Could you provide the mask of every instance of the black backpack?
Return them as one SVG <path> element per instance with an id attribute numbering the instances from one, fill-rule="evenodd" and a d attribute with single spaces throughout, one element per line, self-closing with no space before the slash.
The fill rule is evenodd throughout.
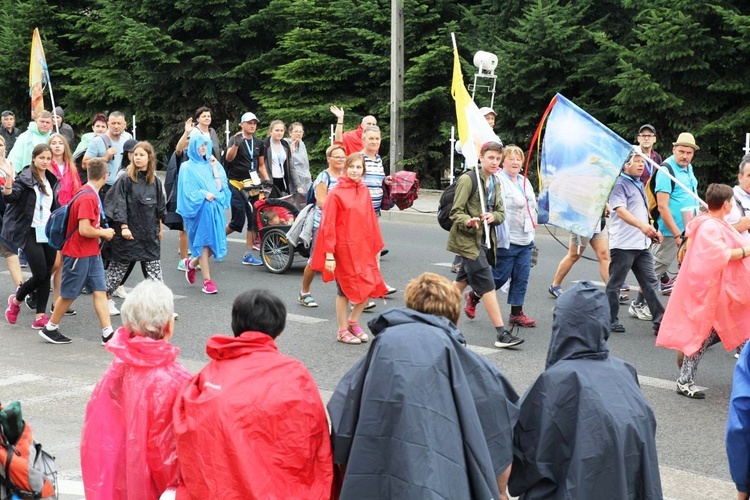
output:
<path id="1" fill-rule="evenodd" d="M 83 167 L 83 158 L 88 148 L 86 148 L 72 157 L 73 161 L 78 171 L 82 184 L 87 184 L 87 171 Z M 111 139 L 105 134 L 101 135 L 106 148 L 109 149 L 112 145 Z M 96 137 L 92 138 L 92 142 L 93 141 Z"/>
<path id="2" fill-rule="evenodd" d="M 437 217 L 439 225 L 446 231 L 450 231 L 454 222 L 450 218 L 450 214 L 453 205 L 458 178 L 456 179 L 453 184 L 447 187 L 442 194 L 439 201 Z M 475 175 L 470 177 L 472 186 L 469 198 L 473 197 L 474 194 L 478 188 L 478 174 L 474 169 Z M 470 170 L 467 174 L 471 172 Z"/>

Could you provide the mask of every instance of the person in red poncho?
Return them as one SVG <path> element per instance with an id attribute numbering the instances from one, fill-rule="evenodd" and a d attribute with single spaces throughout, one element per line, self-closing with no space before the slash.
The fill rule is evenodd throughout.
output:
<path id="1" fill-rule="evenodd" d="M 330 193 L 323 208 L 323 213 L 313 253 L 311 269 L 322 272 L 324 282 L 336 279 L 338 290 L 336 302 L 336 312 L 338 327 L 337 340 L 347 344 L 360 344 L 368 341 L 368 336 L 357 323 L 370 298 L 384 297 L 388 290 L 379 270 L 377 258 L 384 245 L 375 213 L 373 209 L 368 187 L 360 181 L 366 174 L 363 156 L 358 152 L 347 157 L 344 168 L 344 175 L 339 178 L 337 188 Z M 349 301 L 355 305 L 347 318 Z"/>
<path id="2" fill-rule="evenodd" d="M 183 383 L 190 377 L 190 373 L 176 360 L 180 350 L 169 342 L 174 327 L 173 310 L 173 294 L 167 286 L 160 282 L 147 280 L 134 287 L 121 307 L 123 325 L 105 345 L 115 358 L 95 388 L 86 409 L 80 449 L 82 476 L 87 500 L 158 500 L 166 490 L 176 488 L 180 476 L 172 423 L 173 404 Z"/>
<path id="3" fill-rule="evenodd" d="M 232 305 L 232 329 L 235 336 L 215 335 L 209 339 L 206 349 L 211 361 L 184 386 L 176 401 L 173 414 L 178 458 L 183 482 L 177 490 L 176 499 L 211 499 L 239 500 L 266 499 L 329 499 L 331 494 L 333 468 L 329 429 L 325 411 L 318 389 L 310 373 L 301 362 L 279 352 L 274 340 L 284 330 L 287 309 L 279 298 L 265 290 L 250 290 L 239 295 Z"/>

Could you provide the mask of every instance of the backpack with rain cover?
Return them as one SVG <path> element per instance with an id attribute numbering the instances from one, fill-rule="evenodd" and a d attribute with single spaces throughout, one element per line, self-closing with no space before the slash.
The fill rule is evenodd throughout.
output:
<path id="1" fill-rule="evenodd" d="M 42 449 L 42 445 L 34 440 L 31 426 L 22 419 L 20 402 L 12 402 L 4 407 L 0 406 L 0 500 L 16 498 L 25 499 L 57 499 L 57 474 L 55 462 L 55 458 Z"/>

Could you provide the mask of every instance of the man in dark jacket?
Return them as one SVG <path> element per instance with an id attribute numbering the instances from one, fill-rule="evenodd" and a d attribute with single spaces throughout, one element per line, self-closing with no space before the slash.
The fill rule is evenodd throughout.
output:
<path id="1" fill-rule="evenodd" d="M 609 335 L 609 307 L 605 294 L 588 281 L 577 284 L 558 298 L 554 310 L 552 335 L 545 369 L 523 398 L 520 416 L 514 432 L 514 458 L 509 487 L 510 493 L 525 500 L 532 499 L 570 498 L 578 500 L 661 499 L 662 495 L 655 441 L 656 424 L 654 415 L 639 386 L 635 369 L 621 359 L 610 356 L 606 340 Z"/>
<path id="2" fill-rule="evenodd" d="M 1 115 L 2 119 L 2 126 L 0 129 L 0 134 L 5 140 L 5 155 L 6 157 L 15 144 L 16 140 L 21 133 L 17 127 L 16 128 L 15 116 L 13 112 L 9 110 L 4 110 Z"/>
<path id="3" fill-rule="evenodd" d="M 334 463 L 345 470 L 340 499 L 408 499 L 447 498 L 507 499 L 506 488 L 512 457 L 512 430 L 517 414 L 517 395 L 504 375 L 489 361 L 466 348 L 465 341 L 456 325 L 461 309 L 461 296 L 454 286 L 445 278 L 428 272 L 408 284 L 405 291 L 406 308 L 388 309 L 368 324 L 375 338 L 369 352 L 342 379 L 328 404 L 334 447 Z"/>

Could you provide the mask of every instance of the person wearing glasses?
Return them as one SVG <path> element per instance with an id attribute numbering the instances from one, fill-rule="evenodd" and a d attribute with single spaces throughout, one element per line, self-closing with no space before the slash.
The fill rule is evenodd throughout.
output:
<path id="1" fill-rule="evenodd" d="M 647 156 L 655 163 L 659 165 L 663 164 L 663 158 L 654 148 L 657 138 L 655 127 L 649 124 L 644 124 L 639 129 L 637 137 L 637 141 L 643 154 Z M 645 184 L 650 178 L 653 175 L 654 167 L 647 163 L 641 176 L 641 181 Z"/>
<path id="2" fill-rule="evenodd" d="M 295 204 L 300 207 L 304 207 L 306 199 L 306 195 L 312 183 L 311 175 L 309 165 L 309 160 L 305 144 L 302 140 L 304 132 L 303 124 L 294 121 L 289 127 L 289 133 L 290 137 L 284 140 L 289 143 L 292 156 L 291 165 L 291 190 Z"/>
<path id="3" fill-rule="evenodd" d="M 335 144 L 327 148 L 326 153 L 328 168 L 324 170 L 318 175 L 313 183 L 315 194 L 316 205 L 314 209 L 313 224 L 313 242 L 310 249 L 310 255 L 312 255 L 318 228 L 320 224 L 323 207 L 327 196 L 337 185 L 339 177 L 342 175 L 346 158 L 344 147 L 340 144 Z M 302 287 L 298 300 L 302 306 L 310 308 L 319 306 L 310 293 L 310 287 L 315 276 L 315 271 L 310 267 L 311 259 L 308 261 L 303 273 Z"/>

